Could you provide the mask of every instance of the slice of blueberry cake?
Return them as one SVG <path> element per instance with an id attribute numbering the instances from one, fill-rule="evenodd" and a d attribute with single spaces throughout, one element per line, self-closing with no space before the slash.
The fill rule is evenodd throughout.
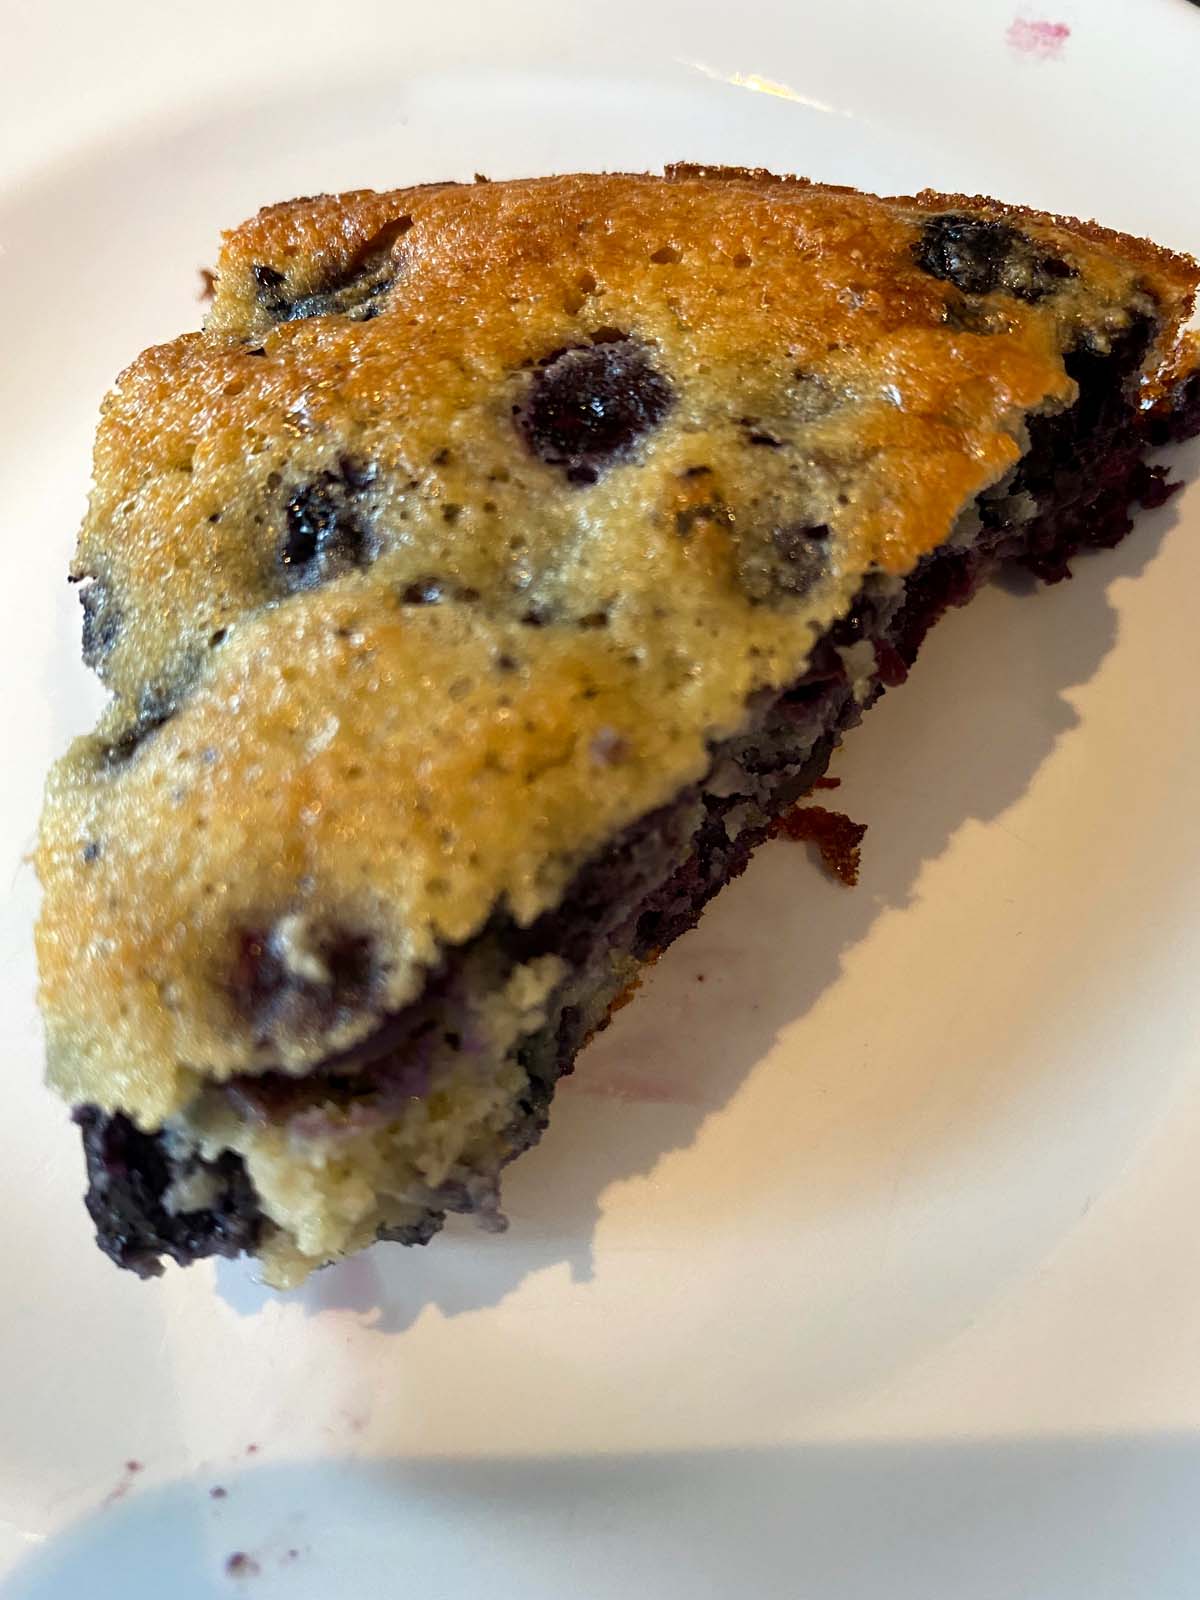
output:
<path id="1" fill-rule="evenodd" d="M 82 586 L 84 656 L 112 692 L 107 712 L 51 773 L 37 861 L 45 893 L 38 941 L 51 1082 L 75 1109 L 87 1156 L 89 1209 L 104 1251 L 133 1271 L 246 1251 L 278 1285 L 378 1238 L 424 1243 L 454 1210 L 499 1226 L 498 1175 L 543 1129 L 555 1084 L 646 962 L 680 935 L 822 772 L 836 743 L 881 693 L 904 680 L 929 625 L 1010 560 L 1053 582 L 1080 546 L 1113 544 L 1172 487 L 1146 454 L 1200 428 L 1200 380 L 1184 329 L 1199 273 L 1190 259 L 1087 223 L 944 194 L 885 199 L 752 171 L 677 166 L 662 176 L 584 176 L 322 196 L 273 207 L 225 238 L 207 327 L 140 356 L 103 404 L 93 491 L 71 578 Z"/>

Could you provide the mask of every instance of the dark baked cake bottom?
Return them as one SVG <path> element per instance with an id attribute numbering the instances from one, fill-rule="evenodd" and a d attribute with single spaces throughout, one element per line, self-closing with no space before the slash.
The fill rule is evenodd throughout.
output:
<path id="1" fill-rule="evenodd" d="M 804 679 L 755 710 L 751 730 L 713 749 L 712 767 L 704 782 L 637 824 L 580 872 L 560 907 L 525 929 L 499 916 L 469 946 L 449 951 L 423 997 L 346 1055 L 301 1080 L 274 1073 L 234 1080 L 221 1091 L 249 1117 L 284 1121 L 323 1104 L 395 1105 L 397 1095 L 421 1093 L 412 1068 L 416 1043 L 435 1026 L 452 1028 L 468 962 L 482 951 L 499 974 L 549 952 L 568 964 L 542 1030 L 520 1042 L 516 1054 L 529 1079 L 505 1137 L 502 1165 L 536 1142 L 545 1128 L 554 1087 L 644 964 L 694 925 L 711 897 L 744 869 L 755 848 L 824 771 L 841 737 L 885 690 L 903 681 L 929 628 L 948 607 L 962 604 L 1004 563 L 1017 562 L 1048 583 L 1067 577 L 1069 558 L 1083 547 L 1113 547 L 1130 531 L 1132 507 L 1161 505 L 1175 487 L 1146 452 L 1200 431 L 1200 374 L 1179 387 L 1172 408 L 1149 419 L 1139 408 L 1132 380 L 1155 329 L 1143 318 L 1103 352 L 1080 348 L 1066 362 L 1080 389 L 1076 405 L 1059 415 L 1031 419 L 1028 452 L 1008 482 L 982 496 L 953 538 L 919 563 L 905 582 L 870 582 L 850 615 L 817 644 Z M 161 1271 L 161 1256 L 186 1264 L 204 1256 L 254 1253 L 271 1228 L 240 1156 L 230 1152 L 211 1162 L 179 1148 L 167 1133 L 143 1134 L 124 1115 L 77 1108 L 87 1162 L 87 1203 L 102 1248 L 118 1264 L 147 1277 Z M 425 1243 L 455 1210 L 501 1226 L 495 1171 L 443 1184 L 414 1224 L 382 1233 L 403 1243 Z M 204 1207 L 181 1211 L 171 1205 L 170 1190 L 203 1179 Z"/>

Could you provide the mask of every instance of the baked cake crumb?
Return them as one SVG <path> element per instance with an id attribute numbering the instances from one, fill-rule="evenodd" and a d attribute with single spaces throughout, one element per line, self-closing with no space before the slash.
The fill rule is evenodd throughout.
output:
<path id="1" fill-rule="evenodd" d="M 658 175 L 586 175 L 320 196 L 271 207 L 225 237 L 204 330 L 147 351 L 124 372 L 102 408 L 90 505 L 71 572 L 82 602 L 83 656 L 112 694 L 95 732 L 76 742 L 51 774 L 36 859 L 45 894 L 37 942 L 51 1082 L 73 1107 L 88 1165 L 87 1203 L 101 1246 L 120 1265 L 149 1277 L 164 1261 L 251 1254 L 278 1286 L 379 1239 L 424 1245 L 455 1211 L 498 1229 L 500 1173 L 544 1130 L 555 1084 L 653 961 L 775 832 L 813 840 L 847 883 L 856 877 L 861 828 L 818 806 L 792 810 L 869 707 L 905 680 L 929 627 L 1008 562 L 1059 582 L 1079 549 L 1114 545 L 1172 486 L 1148 452 L 1200 429 L 1195 349 L 1182 337 L 1198 276 L 1190 259 L 1089 223 L 957 195 L 882 198 L 756 171 L 680 165 Z"/>
<path id="2" fill-rule="evenodd" d="M 800 805 L 785 813 L 776 824 L 777 833 L 795 841 L 814 844 L 828 873 L 847 887 L 857 886 L 861 861 L 861 842 L 867 830 L 867 825 L 855 823 L 844 814 L 814 805 Z"/>

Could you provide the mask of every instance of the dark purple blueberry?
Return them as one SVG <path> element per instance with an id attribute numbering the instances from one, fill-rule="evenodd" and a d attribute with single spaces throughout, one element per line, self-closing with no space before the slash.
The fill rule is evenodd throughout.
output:
<path id="1" fill-rule="evenodd" d="M 256 1249 L 264 1226 L 258 1199 L 240 1158 L 228 1152 L 212 1163 L 189 1157 L 181 1163 L 169 1154 L 163 1134 L 145 1134 L 120 1113 L 106 1114 L 93 1106 L 81 1106 L 72 1114 L 82 1133 L 88 1180 L 86 1206 L 96 1227 L 98 1245 L 118 1265 L 145 1277 L 160 1275 L 162 1254 L 184 1264 L 211 1255 L 230 1257 Z M 184 1212 L 168 1211 L 166 1204 L 167 1191 L 175 1180 L 199 1173 L 210 1179 L 213 1198 L 203 1210 Z"/>
<path id="2" fill-rule="evenodd" d="M 253 1027 L 261 1040 L 267 1041 L 278 1032 L 326 1031 L 366 1005 L 379 974 L 374 942 L 368 937 L 335 925 L 323 931 L 305 948 L 303 960 L 289 959 L 286 931 L 281 923 L 269 928 L 242 929 L 238 934 L 228 988 L 236 1009 Z"/>
<path id="3" fill-rule="evenodd" d="M 336 473 L 326 472 L 293 493 L 284 507 L 285 532 L 277 550 L 277 562 L 289 590 L 308 589 L 351 570 L 366 568 L 378 553 L 378 542 L 372 530 L 370 512 L 364 503 L 376 476 L 373 468 L 343 458 Z"/>
<path id="4" fill-rule="evenodd" d="M 261 306 L 276 322 L 290 322 L 316 316 L 340 314 L 362 321 L 369 320 L 378 314 L 380 307 L 378 303 L 395 282 L 395 264 L 391 246 L 414 225 L 410 216 L 401 216 L 385 224 L 369 238 L 339 272 L 328 277 L 313 292 L 292 298 L 282 291 L 286 281 L 285 274 L 265 264 L 255 264 L 252 270 L 258 287 L 257 297 Z"/>
<path id="5" fill-rule="evenodd" d="M 602 341 L 557 353 L 533 373 L 525 401 L 515 409 L 517 425 L 531 451 L 545 463 L 563 468 L 569 481 L 581 484 L 594 483 L 605 468 L 629 455 L 639 439 L 661 422 L 672 402 L 671 384 L 656 368 L 646 347 L 606 328 L 593 337 Z"/>
<path id="6" fill-rule="evenodd" d="M 107 581 L 97 578 L 87 580 L 79 595 L 83 613 L 82 628 L 82 656 L 84 664 L 90 668 L 97 669 L 116 643 L 122 624 L 122 617 Z"/>
<path id="7" fill-rule="evenodd" d="M 912 249 L 917 266 L 934 277 L 950 283 L 965 294 L 980 295 L 1000 291 L 1032 304 L 1059 288 L 1063 280 L 1077 276 L 1075 269 L 1024 233 L 1004 222 L 949 213 L 929 217 Z"/>

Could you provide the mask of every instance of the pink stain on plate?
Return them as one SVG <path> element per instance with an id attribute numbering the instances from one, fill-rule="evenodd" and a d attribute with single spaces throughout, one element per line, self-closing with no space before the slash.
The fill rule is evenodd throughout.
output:
<path id="1" fill-rule="evenodd" d="M 1042 59 L 1058 59 L 1070 34 L 1070 28 L 1066 23 L 1018 18 L 1012 22 L 1007 32 L 1009 46 L 1021 54 Z"/>
<path id="2" fill-rule="evenodd" d="M 696 1106 L 701 1104 L 700 1098 L 685 1086 L 640 1075 L 612 1071 L 602 1075 L 581 1073 L 564 1080 L 576 1092 L 595 1098 L 607 1098 L 620 1101 L 664 1105 Z"/>
<path id="3" fill-rule="evenodd" d="M 143 1463 L 135 1459 L 129 1459 L 124 1464 L 124 1472 L 122 1477 L 101 1502 L 101 1509 L 105 1509 L 121 1500 L 127 1495 L 133 1484 L 135 1478 L 143 1469 Z"/>

